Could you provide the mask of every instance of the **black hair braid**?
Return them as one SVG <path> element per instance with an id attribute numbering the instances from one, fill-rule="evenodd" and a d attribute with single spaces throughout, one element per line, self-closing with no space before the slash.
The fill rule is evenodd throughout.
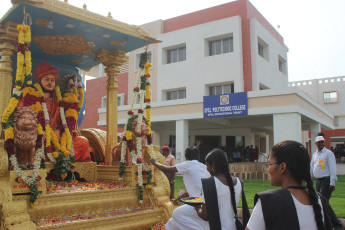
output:
<path id="1" fill-rule="evenodd" d="M 308 191 L 309 197 L 313 207 L 314 212 L 315 220 L 316 221 L 318 230 L 323 230 L 325 229 L 324 224 L 322 220 L 322 217 L 321 208 L 318 202 L 318 196 L 315 191 L 313 185 L 310 175 L 306 179 L 306 184 Z"/>
<path id="2" fill-rule="evenodd" d="M 239 220 L 239 215 L 238 217 L 236 202 L 235 198 L 235 194 L 233 182 L 232 178 L 229 172 L 229 166 L 227 163 L 226 166 L 224 170 L 224 173 L 227 179 L 230 190 L 231 202 L 234 213 L 236 229 L 239 230 L 243 230 L 244 228 L 242 224 Z"/>

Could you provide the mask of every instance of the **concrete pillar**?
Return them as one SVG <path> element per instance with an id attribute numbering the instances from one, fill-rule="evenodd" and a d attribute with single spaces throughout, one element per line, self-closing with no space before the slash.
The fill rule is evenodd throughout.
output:
<path id="1" fill-rule="evenodd" d="M 194 135 L 190 135 L 189 138 L 189 146 L 195 146 L 196 142 L 196 136 Z"/>
<path id="2" fill-rule="evenodd" d="M 252 134 L 251 133 L 247 133 L 245 136 L 245 144 L 244 142 L 246 148 L 247 145 L 248 146 L 250 146 L 252 142 Z"/>
<path id="3" fill-rule="evenodd" d="M 86 83 L 86 79 L 85 70 L 81 70 L 80 73 L 82 80 L 83 85 L 87 84 Z"/>
<path id="4" fill-rule="evenodd" d="M 222 135 L 221 138 L 221 146 L 226 146 L 226 135 Z"/>
<path id="5" fill-rule="evenodd" d="M 101 62 L 98 67 L 99 68 L 98 71 L 98 78 L 105 76 L 104 67 L 104 66 Z"/>
<path id="6" fill-rule="evenodd" d="M 288 140 L 294 140 L 300 142 L 301 142 L 302 138 L 301 131 L 302 131 L 301 122 L 301 115 L 297 113 L 285 113 L 283 114 L 273 114 L 273 126 L 274 140 L 274 144 L 275 144 L 281 141 Z"/>
<path id="7" fill-rule="evenodd" d="M 188 141 L 189 125 L 188 120 L 177 120 L 176 123 L 176 163 L 184 162 L 185 161 L 185 157 L 184 154 L 185 150 L 188 146 Z"/>
<path id="8" fill-rule="evenodd" d="M 270 151 L 274 144 L 274 136 L 273 132 L 269 132 L 269 133 L 266 140 L 267 144 L 267 148 L 266 150 L 269 155 Z"/>
<path id="9" fill-rule="evenodd" d="M 310 125 L 311 139 L 311 155 L 315 152 L 317 148 L 315 144 L 315 138 L 317 135 L 317 133 L 321 132 L 321 124 L 319 123 L 315 123 Z"/>

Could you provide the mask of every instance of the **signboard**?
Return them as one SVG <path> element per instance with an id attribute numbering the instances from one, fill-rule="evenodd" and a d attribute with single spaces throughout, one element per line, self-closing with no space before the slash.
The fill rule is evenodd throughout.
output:
<path id="1" fill-rule="evenodd" d="M 18 176 L 15 172 L 11 170 L 10 173 L 10 184 L 12 192 L 12 194 L 21 194 L 30 193 L 31 191 L 30 186 L 23 181 L 21 182 L 17 182 L 16 179 Z M 44 196 L 46 193 L 46 184 L 45 179 L 47 174 L 46 173 L 45 169 L 40 169 L 39 172 L 42 180 L 38 181 L 38 190 L 40 193 L 41 191 Z M 31 176 L 35 173 L 31 170 L 26 170 L 25 173 L 29 176 Z"/>
<path id="2" fill-rule="evenodd" d="M 248 115 L 248 105 L 247 92 L 242 92 L 240 93 L 236 93 L 220 95 L 206 96 L 203 97 L 203 107 L 204 105 L 203 116 L 205 118 L 225 117 L 234 116 L 243 116 Z"/>

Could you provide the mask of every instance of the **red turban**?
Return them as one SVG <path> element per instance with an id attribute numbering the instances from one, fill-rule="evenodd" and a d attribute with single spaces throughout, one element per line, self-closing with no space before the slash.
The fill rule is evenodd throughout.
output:
<path id="1" fill-rule="evenodd" d="M 59 79 L 58 76 L 57 69 L 52 67 L 50 63 L 46 62 L 41 62 L 36 69 L 36 79 L 37 83 L 41 83 L 39 82 L 43 79 L 42 78 L 48 75 L 53 74 L 55 77 L 55 81 L 57 85 Z"/>
<path id="2" fill-rule="evenodd" d="M 171 149 L 167 146 L 164 146 L 160 149 L 164 150 L 168 150 Z"/>

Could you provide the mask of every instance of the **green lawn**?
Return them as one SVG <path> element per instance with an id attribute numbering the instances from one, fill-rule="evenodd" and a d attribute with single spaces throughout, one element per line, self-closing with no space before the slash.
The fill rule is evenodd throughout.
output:
<path id="1" fill-rule="evenodd" d="M 336 184 L 336 188 L 331 197 L 330 203 L 335 212 L 338 217 L 345 218 L 345 175 L 341 175 L 343 176 L 338 176 L 338 180 Z M 258 192 L 274 189 L 278 189 L 277 187 L 273 187 L 270 185 L 270 181 L 267 180 L 265 181 L 253 179 L 254 180 L 244 180 L 244 188 L 249 208 L 253 208 L 254 204 L 254 195 Z M 175 176 L 175 198 L 177 198 L 179 189 L 184 189 L 184 185 L 183 181 L 182 176 Z M 241 201 L 239 202 L 240 206 L 241 206 Z"/>

